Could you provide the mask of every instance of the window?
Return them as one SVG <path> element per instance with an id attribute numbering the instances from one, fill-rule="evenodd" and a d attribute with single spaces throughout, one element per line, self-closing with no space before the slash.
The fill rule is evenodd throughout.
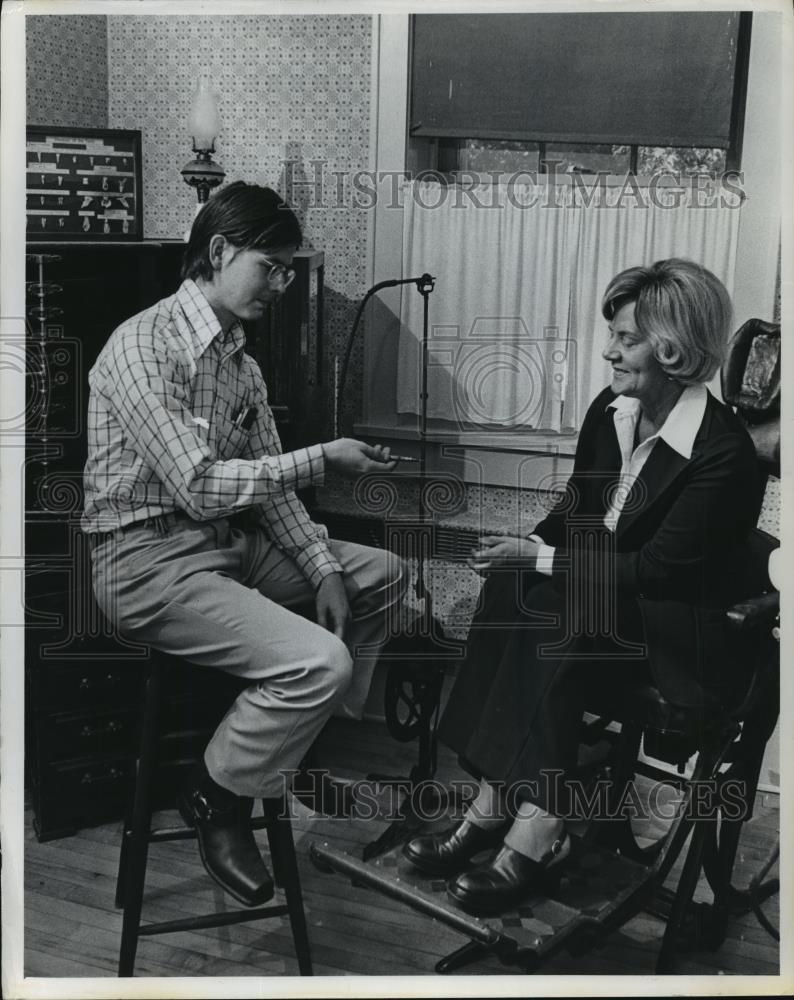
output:
<path id="1" fill-rule="evenodd" d="M 643 13 L 420 15 L 413 16 L 409 164 L 414 174 L 433 169 L 443 174 L 532 172 L 650 174 L 663 169 L 684 175 L 721 173 L 739 167 L 752 14 L 739 12 L 681 13 Z"/>
<path id="2" fill-rule="evenodd" d="M 416 15 L 412 18 L 408 162 L 414 181 L 407 189 L 402 242 L 404 273 L 420 273 L 432 266 L 438 281 L 433 303 L 433 348 L 428 380 L 428 416 L 435 428 L 452 425 L 464 432 L 574 434 L 591 399 L 608 380 L 608 366 L 601 356 L 603 333 L 598 303 L 609 278 L 637 261 L 679 255 L 701 260 L 732 289 L 740 203 L 719 198 L 722 175 L 739 163 L 752 15 L 725 11 L 708 13 L 627 13 Z M 402 305 L 397 412 L 407 417 L 419 413 L 419 335 L 422 318 L 412 297 Z M 659 174 L 710 175 L 713 179 L 681 188 L 683 198 L 670 201 L 654 187 Z M 707 191 L 715 210 L 703 214 L 686 193 Z M 611 191 L 577 175 L 618 175 Z M 620 181 L 634 180 L 634 175 L 651 175 L 627 196 L 620 197 Z"/>
<path id="3" fill-rule="evenodd" d="M 662 171 L 674 173 L 683 177 L 697 175 L 719 176 L 727 171 L 727 150 L 719 148 L 629 145 L 625 144 L 543 143 L 528 141 L 467 138 L 463 139 L 440 139 L 433 142 L 412 140 L 412 175 L 432 171 L 451 179 L 473 175 L 483 179 L 527 173 L 587 174 L 604 173 L 618 175 L 629 173 L 648 175 Z"/>

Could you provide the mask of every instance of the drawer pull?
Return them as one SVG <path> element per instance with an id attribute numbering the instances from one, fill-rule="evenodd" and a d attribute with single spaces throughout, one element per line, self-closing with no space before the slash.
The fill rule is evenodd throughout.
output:
<path id="1" fill-rule="evenodd" d="M 89 725 L 84 725 L 81 730 L 80 735 L 84 738 L 90 738 L 101 735 L 114 734 L 122 730 L 122 724 L 116 720 L 112 720 L 106 724 L 93 726 Z"/>
<path id="2" fill-rule="evenodd" d="M 91 689 L 100 685 L 111 685 L 119 683 L 121 676 L 109 672 L 104 678 L 98 678 L 83 677 L 80 682 L 79 686 L 80 690 L 86 691 Z"/>
<path id="3" fill-rule="evenodd" d="M 123 777 L 123 772 L 116 768 L 112 767 L 105 774 L 94 774 L 88 771 L 81 776 L 81 785 L 90 785 L 106 781 L 117 781 Z"/>

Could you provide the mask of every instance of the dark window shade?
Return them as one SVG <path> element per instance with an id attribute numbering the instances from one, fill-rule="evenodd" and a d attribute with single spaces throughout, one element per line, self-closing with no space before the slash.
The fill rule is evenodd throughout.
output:
<path id="1" fill-rule="evenodd" d="M 418 136 L 539 139 L 544 141 L 714 147 L 730 147 L 732 105 L 740 12 L 641 13 L 414 15 L 413 37 L 411 134 Z"/>

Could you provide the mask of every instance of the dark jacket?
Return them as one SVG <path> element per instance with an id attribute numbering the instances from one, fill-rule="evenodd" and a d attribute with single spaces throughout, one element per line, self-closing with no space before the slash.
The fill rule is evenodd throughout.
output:
<path id="1" fill-rule="evenodd" d="M 758 465 L 751 439 L 731 410 L 709 394 L 703 419 L 688 461 L 661 439 L 657 441 L 627 499 L 613 536 L 603 525 L 611 491 L 620 473 L 621 457 L 614 425 L 614 411 L 608 405 L 616 396 L 608 387 L 593 401 L 582 426 L 572 476 L 561 500 L 534 531 L 555 549 L 553 579 L 555 587 L 566 595 L 566 606 L 576 614 L 622 617 L 621 610 L 639 606 L 655 681 L 667 698 L 683 705 L 701 703 L 703 686 L 718 691 L 741 666 L 739 652 L 727 632 L 724 608 L 752 592 L 755 581 L 747 580 L 742 550 L 758 517 L 760 502 Z M 600 595 L 594 611 L 593 595 Z"/>

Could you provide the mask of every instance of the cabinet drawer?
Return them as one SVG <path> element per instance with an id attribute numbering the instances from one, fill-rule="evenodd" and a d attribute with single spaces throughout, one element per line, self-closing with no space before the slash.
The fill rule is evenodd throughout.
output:
<path id="1" fill-rule="evenodd" d="M 119 753 L 137 754 L 138 746 L 140 713 L 137 706 L 124 705 L 103 711 L 92 710 L 69 713 L 60 712 L 49 714 L 38 712 L 35 721 L 38 759 L 44 764 L 54 762 Z M 177 704 L 167 702 L 163 705 L 159 726 L 161 737 L 160 755 L 163 760 L 191 755 L 196 756 L 204 749 L 224 714 L 223 706 L 203 699 L 191 700 Z"/>
<path id="2" fill-rule="evenodd" d="M 85 759 L 78 762 L 54 763 L 42 769 L 42 783 L 51 785 L 59 799 L 73 799 L 78 797 L 85 801 L 99 802 L 107 796 L 124 798 L 130 787 L 130 780 L 133 774 L 134 761 L 132 757 L 114 757 L 105 759 Z"/>
<path id="3" fill-rule="evenodd" d="M 88 712 L 38 716 L 36 720 L 36 734 L 39 760 L 43 762 L 54 762 L 97 755 L 120 753 L 135 753 L 138 722 L 138 714 L 132 707 L 108 712 Z"/>
<path id="4" fill-rule="evenodd" d="M 66 835 L 81 827 L 119 818 L 123 812 L 133 786 L 135 766 L 134 758 L 121 756 L 100 759 L 86 759 L 75 762 L 51 764 L 40 768 L 31 790 L 34 812 L 34 827 L 40 841 Z"/>
<path id="5" fill-rule="evenodd" d="M 105 706 L 109 707 L 138 706 L 145 674 L 142 664 L 114 665 L 110 662 L 86 663 L 72 667 L 39 667 L 29 671 L 31 703 L 39 710 L 74 709 Z"/>

